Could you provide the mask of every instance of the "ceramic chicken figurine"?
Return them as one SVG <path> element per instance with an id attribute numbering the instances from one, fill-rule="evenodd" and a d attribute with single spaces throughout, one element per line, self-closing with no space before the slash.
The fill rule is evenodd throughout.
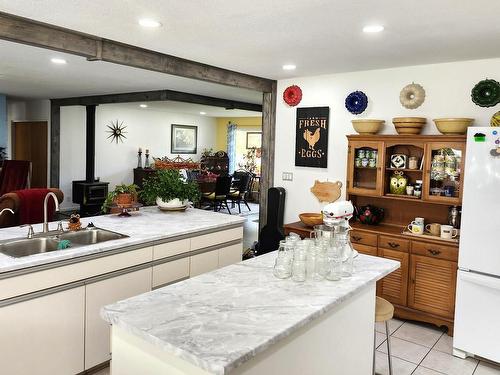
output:
<path id="1" fill-rule="evenodd" d="M 304 138 L 307 142 L 309 146 L 309 149 L 314 150 L 314 148 L 315 144 L 319 141 L 320 137 L 320 128 L 318 127 L 314 132 L 314 133 L 307 129 L 304 130 L 303 138 L 304 136 Z"/>

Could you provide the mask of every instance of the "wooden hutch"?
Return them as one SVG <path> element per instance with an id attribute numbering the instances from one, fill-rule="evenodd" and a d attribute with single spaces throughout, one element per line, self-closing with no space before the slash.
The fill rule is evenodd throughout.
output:
<path id="1" fill-rule="evenodd" d="M 404 319 L 418 320 L 448 327 L 448 334 L 453 336 L 453 330 L 458 252 L 458 242 L 443 240 L 439 237 L 403 234 L 408 224 L 417 217 L 424 217 L 426 223 L 448 223 L 448 207 L 461 205 L 463 179 L 461 174 L 463 170 L 465 158 L 465 136 L 375 135 L 371 136 L 352 135 L 348 137 L 347 196 L 357 207 L 370 205 L 385 209 L 385 217 L 380 225 L 364 225 L 357 222 L 352 225 L 354 229 L 351 233 L 351 242 L 359 252 L 400 261 L 402 267 L 377 283 L 377 294 L 395 304 L 395 316 Z M 409 184 L 415 185 L 416 181 L 422 181 L 421 196 L 389 193 L 391 177 L 395 171 L 403 172 Z M 448 155 L 455 165 L 447 168 L 438 177 L 433 170 L 432 163 L 436 155 Z M 403 168 L 392 168 L 390 155 L 401 154 L 414 158 L 413 170 L 409 168 L 408 160 Z M 356 159 L 361 150 L 361 154 L 376 156 L 376 164 L 371 167 L 361 165 Z M 450 189 L 443 186 L 451 178 L 453 185 Z M 416 170 L 414 157 L 418 160 Z"/>
<path id="2" fill-rule="evenodd" d="M 458 240 L 450 241 L 428 235 L 415 235 L 403 233 L 409 223 L 417 217 L 424 217 L 426 223 L 448 223 L 448 207 L 461 205 L 463 179 L 461 174 L 464 168 L 466 136 L 376 135 L 348 135 L 347 196 L 357 208 L 370 205 L 385 209 L 384 221 L 377 225 L 367 225 L 352 221 L 351 241 L 355 249 L 360 253 L 397 260 L 401 263 L 401 268 L 379 281 L 376 294 L 394 304 L 396 317 L 432 323 L 438 326 L 447 326 L 449 335 L 453 336 L 453 330 L 458 252 Z M 453 156 L 456 164 L 453 174 L 455 186 L 445 194 L 442 188 L 444 182 L 442 178 L 435 179 L 431 176 L 432 162 L 435 156 L 444 152 Z M 390 179 L 395 171 L 403 172 L 412 185 L 418 180 L 422 181 L 421 197 L 390 193 Z M 391 168 L 391 157 L 396 153 L 417 158 L 417 167 L 411 170 L 407 164 L 404 168 Z M 295 232 L 308 238 L 312 229 L 299 222 L 284 225 L 285 233 Z M 364 166 L 355 160 L 360 150 L 376 154 L 375 162 Z"/>

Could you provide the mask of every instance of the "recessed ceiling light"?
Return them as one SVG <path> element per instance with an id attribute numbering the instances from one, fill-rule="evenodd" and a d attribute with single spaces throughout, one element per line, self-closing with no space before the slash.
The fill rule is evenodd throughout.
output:
<path id="1" fill-rule="evenodd" d="M 146 28 L 157 28 L 161 26 L 162 25 L 160 22 L 153 19 L 145 18 L 139 20 L 139 25 Z"/>
<path id="2" fill-rule="evenodd" d="M 384 30 L 384 26 L 380 25 L 368 25 L 364 27 L 363 28 L 363 32 L 368 33 L 376 33 L 380 32 Z"/>
<path id="3" fill-rule="evenodd" d="M 294 70 L 296 69 L 296 65 L 292 64 L 286 64 L 282 66 L 282 69 L 288 71 Z"/>
<path id="4" fill-rule="evenodd" d="M 64 59 L 60 58 L 53 58 L 52 57 L 51 62 L 55 64 L 61 64 L 59 65 L 65 64 L 68 62 Z"/>
<path id="5" fill-rule="evenodd" d="M 206 112 L 202 111 L 198 113 L 201 115 L 206 115 Z"/>
<path id="6" fill-rule="evenodd" d="M 149 106 L 146 104 L 140 104 L 139 106 L 142 108 L 146 108 Z"/>

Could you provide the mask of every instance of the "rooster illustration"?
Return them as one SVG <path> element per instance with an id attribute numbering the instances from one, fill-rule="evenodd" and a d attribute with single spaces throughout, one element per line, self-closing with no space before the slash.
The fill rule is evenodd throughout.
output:
<path id="1" fill-rule="evenodd" d="M 320 128 L 318 127 L 314 132 L 314 133 L 310 131 L 307 129 L 306 128 L 303 135 L 304 139 L 308 142 L 309 148 L 309 149 L 314 150 L 315 150 L 314 147 L 320 138 Z"/>

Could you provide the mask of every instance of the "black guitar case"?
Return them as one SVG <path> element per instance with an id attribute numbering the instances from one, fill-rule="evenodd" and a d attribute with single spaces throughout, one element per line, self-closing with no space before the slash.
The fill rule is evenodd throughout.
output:
<path id="1" fill-rule="evenodd" d="M 267 218 L 266 225 L 261 230 L 259 234 L 259 240 L 256 249 L 256 255 L 260 255 L 277 250 L 279 246 L 279 242 L 285 238 L 283 226 L 286 190 L 281 187 L 273 187 L 268 190 L 267 211 Z"/>

